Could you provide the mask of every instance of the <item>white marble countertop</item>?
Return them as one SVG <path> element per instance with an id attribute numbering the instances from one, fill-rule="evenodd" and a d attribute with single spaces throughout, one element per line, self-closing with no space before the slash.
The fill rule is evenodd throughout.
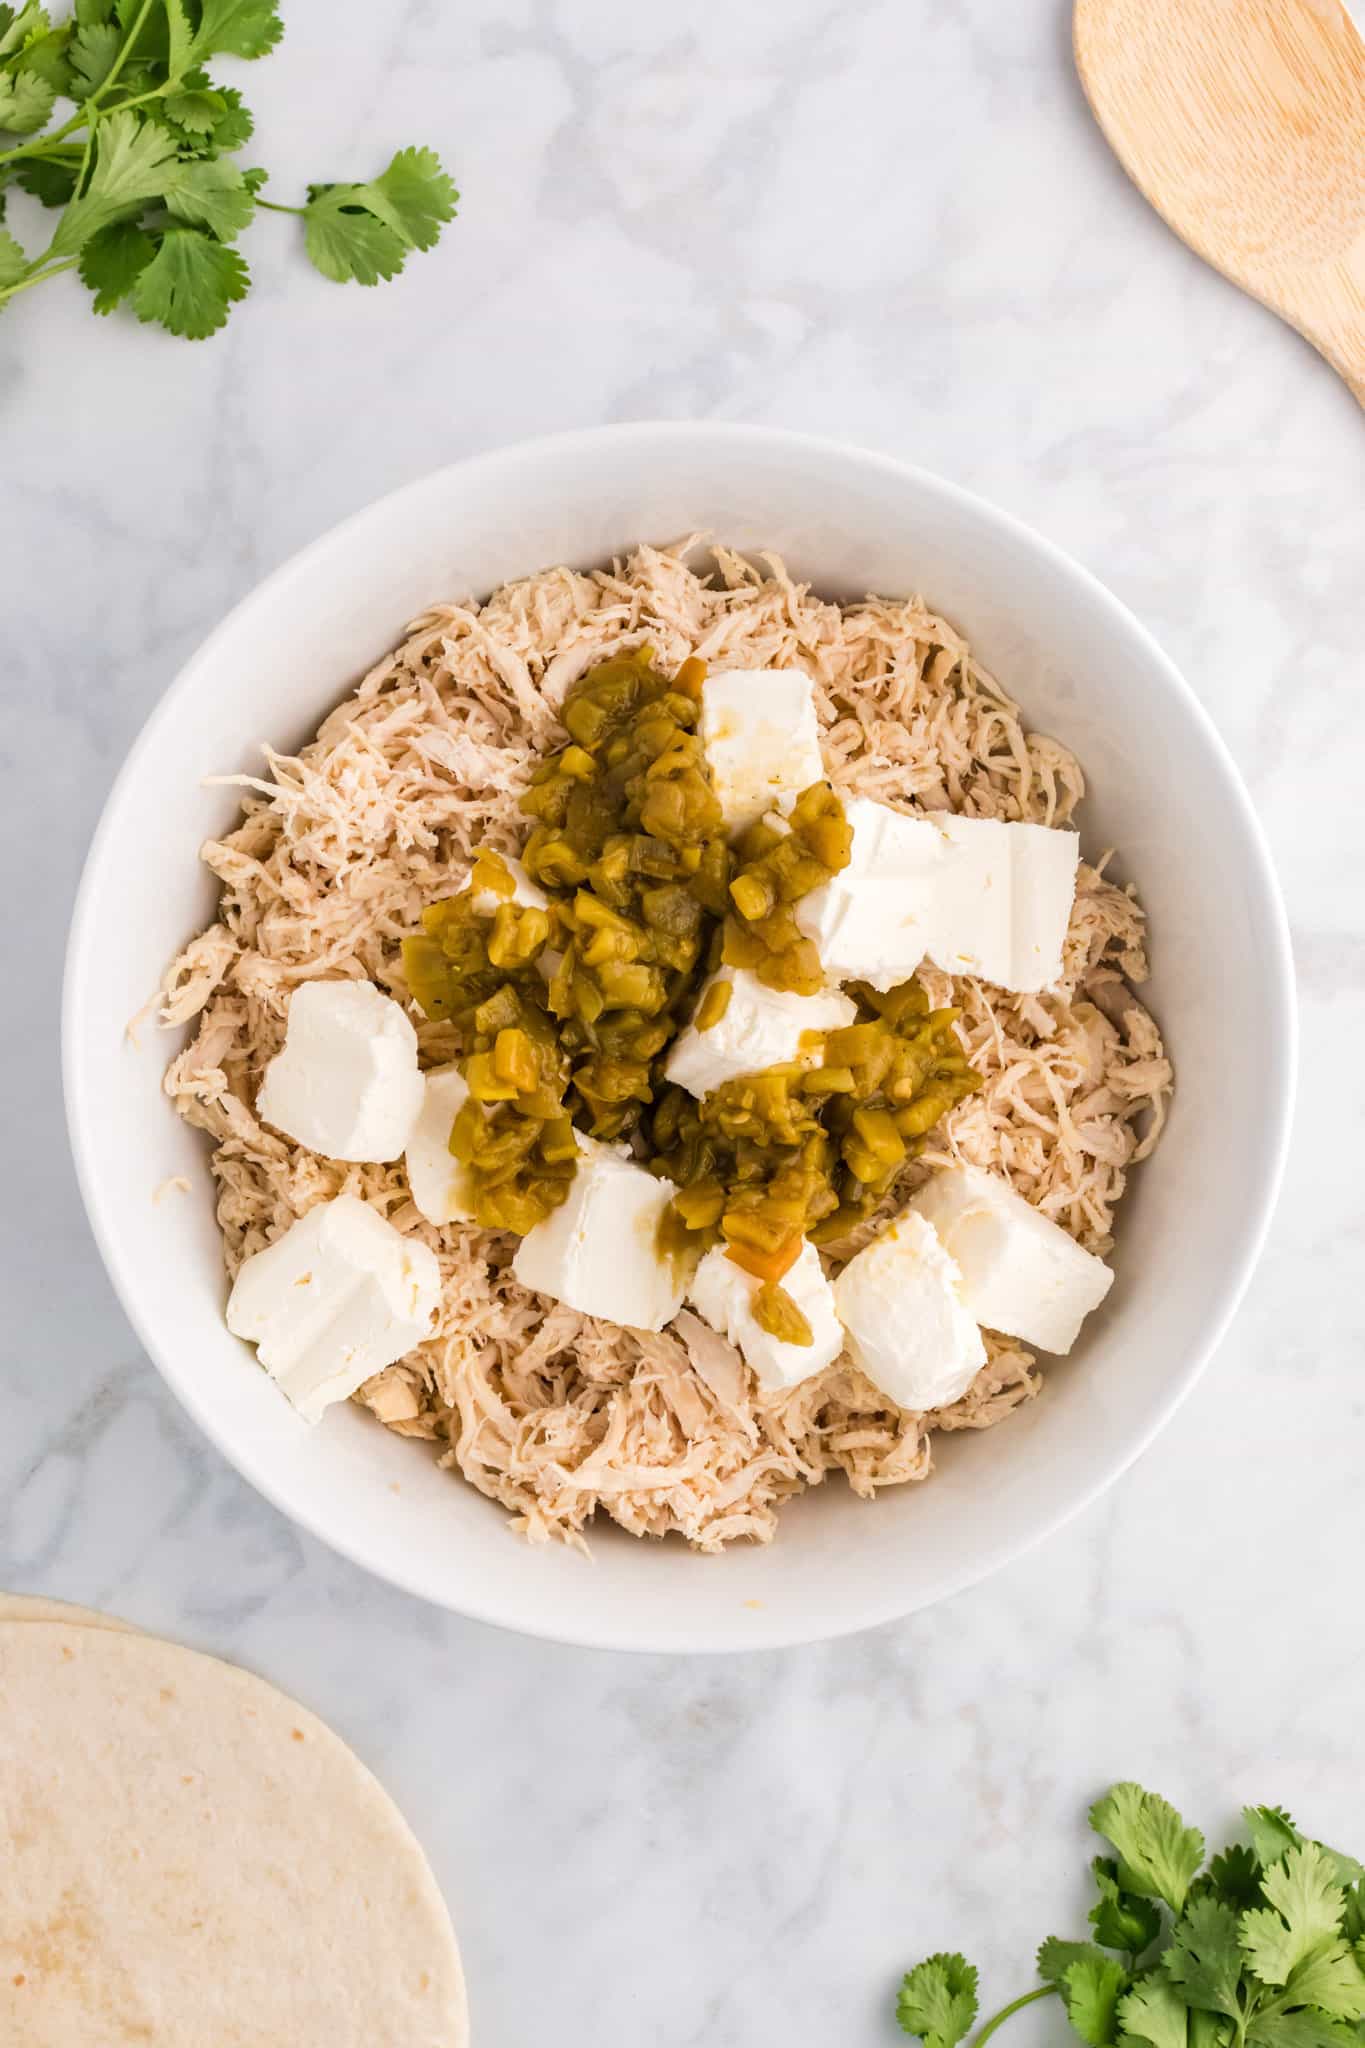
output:
<path id="1" fill-rule="evenodd" d="M 217 341 L 191 347 L 119 317 L 97 325 L 69 278 L 19 301 L 0 324 L 0 680 L 6 772 L 4 1369 L 0 1385 L 0 1584 L 91 1602 L 259 1669 L 323 1713 L 385 1779 L 412 1818 L 446 1888 L 465 1950 L 478 2044 L 889 2044 L 891 1988 L 904 1966 L 940 1945 L 970 1947 L 1001 1999 L 1029 1982 L 1034 1942 L 1078 1917 L 1084 1804 L 1112 1776 L 1138 1775 L 1220 1826 L 1243 1795 L 1297 1802 L 1319 1827 L 1360 1845 L 1365 1803 L 1354 1734 L 1365 1700 L 1357 1583 L 1362 1534 L 1365 948 L 1360 857 L 1365 424 L 1343 388 L 1300 340 L 1189 257 L 1130 190 L 1092 127 L 1070 69 L 1062 1 L 766 0 L 689 17 L 635 0 L 412 0 L 378 14 L 360 0 L 292 0 L 286 42 L 247 81 L 279 195 L 309 175 L 364 175 L 410 138 L 437 144 L 465 193 L 460 221 L 393 286 L 341 292 L 308 270 L 286 221 L 261 218 L 247 244 L 257 286 Z M 77 867 L 110 779 L 135 730 L 194 643 L 263 572 L 340 515 L 441 460 L 560 425 L 687 414 L 773 422 L 852 438 L 934 467 L 1000 502 L 1079 555 L 1150 624 L 1202 695 L 1241 765 L 1274 842 L 1293 921 L 1303 998 L 1303 1081 L 1293 1159 L 1267 1256 L 1223 1350 L 1172 1427 L 1115 1492 L 1023 1563 L 932 1613 L 832 1648 L 703 1663 L 586 1654 L 510 1638 L 414 1603 L 326 1552 L 255 1497 L 208 1447 L 142 1357 L 95 1258 L 68 1162 L 58 1083 L 58 972 Z"/>

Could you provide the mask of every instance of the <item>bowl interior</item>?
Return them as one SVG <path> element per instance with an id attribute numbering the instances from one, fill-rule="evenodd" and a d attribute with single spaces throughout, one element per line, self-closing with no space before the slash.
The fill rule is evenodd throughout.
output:
<path id="1" fill-rule="evenodd" d="M 1292 984 L 1282 914 L 1255 820 L 1225 751 L 1187 688 L 1131 616 L 1075 565 L 1013 522 L 938 480 L 868 454 L 763 430 L 642 425 L 532 443 L 435 473 L 361 513 L 275 573 L 213 633 L 160 706 L 125 765 L 92 848 L 71 941 L 63 1028 L 68 1111 L 82 1188 L 110 1274 L 147 1349 L 186 1406 L 239 1469 L 290 1515 L 379 1574 L 457 1610 L 545 1636 L 623 1648 L 728 1649 L 830 1636 L 903 1613 L 979 1577 L 1078 1508 L 1135 1457 L 1192 1381 L 1244 1286 L 1272 1203 L 1287 1128 L 1292 1068 Z M 259 744 L 295 745 L 423 607 L 560 561 L 591 566 L 643 539 L 666 540 L 701 528 L 744 550 L 773 549 L 830 597 L 917 591 L 961 628 L 1037 726 L 1077 751 L 1091 787 L 1079 820 L 1088 857 L 1114 844 L 1150 912 L 1154 973 L 1149 995 L 1178 1071 L 1178 1092 L 1164 1143 L 1136 1176 L 1119 1218 L 1116 1285 L 1070 1360 L 1052 1366 L 1043 1397 L 987 1434 L 941 1440 L 934 1479 L 863 1504 L 837 1480 L 787 1508 L 776 1544 L 710 1559 L 606 1531 L 594 1538 L 594 1561 L 510 1539 L 504 1512 L 354 1409 L 335 1412 L 315 1431 L 301 1424 L 222 1322 L 225 1285 L 202 1142 L 170 1112 L 160 1081 L 177 1041 L 151 1023 L 126 1031 L 183 941 L 213 915 L 214 890 L 195 849 L 232 822 L 235 797 L 204 777 L 260 767 Z M 190 1179 L 190 1193 L 153 1194 L 174 1175 Z"/>

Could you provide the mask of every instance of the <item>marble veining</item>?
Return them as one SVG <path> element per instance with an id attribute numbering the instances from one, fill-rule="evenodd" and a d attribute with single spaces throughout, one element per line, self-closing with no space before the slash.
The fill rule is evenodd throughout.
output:
<path id="1" fill-rule="evenodd" d="M 1221 1824 L 1244 1796 L 1286 1799 L 1346 1842 L 1365 1837 L 1365 1799 L 1355 1753 L 1365 1658 L 1342 1576 L 1361 1539 L 1365 1095 L 1356 1050 L 1365 1022 L 1359 850 L 1364 472 L 1359 410 L 1305 344 L 1194 261 L 1133 194 L 1089 121 L 1070 68 L 1061 1 L 769 0 L 686 14 L 622 0 L 407 0 L 378 14 L 359 0 L 292 0 L 281 51 L 245 78 L 279 197 L 311 175 L 363 175 L 410 138 L 437 144 L 465 193 L 460 221 L 392 287 L 342 293 L 308 271 L 283 220 L 261 219 L 247 244 L 257 287 L 218 341 L 191 347 L 119 318 L 97 325 L 69 278 L 17 302 L 0 325 L 0 668 L 6 947 L 3 1375 L 0 1379 L 0 1584 L 91 1602 L 259 1669 L 326 1715 L 394 1789 L 434 1859 L 464 1942 L 480 2048 L 648 2041 L 664 2048 L 890 2043 L 889 1992 L 902 1967 L 939 1945 L 970 1947 L 1001 1998 L 1025 1984 L 1036 1938 L 1079 1918 L 1083 1805 L 1110 1776 L 1139 1775 Z M 634 1659 L 549 1648 L 458 1621 L 380 1585 L 294 1530 L 221 1463 L 144 1362 L 96 1261 L 67 1158 L 57 1074 L 61 945 L 82 852 L 120 755 L 183 657 L 260 574 L 343 513 L 438 462 L 532 432 L 605 420 L 692 415 L 765 421 L 845 436 L 924 463 L 994 498 L 1079 555 L 1149 623 L 1196 686 L 1240 763 L 1272 838 L 1292 917 L 1303 992 L 1303 1082 L 1292 1164 L 1266 1258 L 1223 1350 L 1179 1418 L 1119 1488 L 1027 1560 L 938 1610 L 845 1644 L 733 1661 Z"/>

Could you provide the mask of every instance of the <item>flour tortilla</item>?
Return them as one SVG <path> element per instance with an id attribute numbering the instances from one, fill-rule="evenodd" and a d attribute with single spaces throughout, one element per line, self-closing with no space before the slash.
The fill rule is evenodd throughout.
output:
<path id="1" fill-rule="evenodd" d="M 8 2048 L 124 2048 L 133 2043 L 174 2048 L 465 2048 L 469 2028 L 460 1959 L 443 1903 L 421 1849 L 385 1793 L 354 1755 L 316 1718 L 251 1674 L 177 1646 L 104 1628 L 0 1622 L 0 2038 Z"/>
<path id="2" fill-rule="evenodd" d="M 0 1624 L 24 1622 L 61 1623 L 71 1627 L 84 1627 L 126 1633 L 140 1633 L 132 1624 L 115 1617 L 69 1603 L 40 1596 L 0 1593 Z"/>

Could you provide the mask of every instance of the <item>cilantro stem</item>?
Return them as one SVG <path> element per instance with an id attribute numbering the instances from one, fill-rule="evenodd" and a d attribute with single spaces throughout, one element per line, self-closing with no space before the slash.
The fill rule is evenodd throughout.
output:
<path id="1" fill-rule="evenodd" d="M 0 152 L 0 165 L 22 158 L 47 154 L 51 147 L 83 124 L 84 116 L 79 111 L 61 127 L 45 135 L 33 138 Z"/>
<path id="2" fill-rule="evenodd" d="M 177 89 L 178 81 L 168 80 L 146 91 L 120 99 L 111 107 L 97 108 L 97 115 L 101 116 L 124 111 L 141 106 L 150 101 L 165 97 Z"/>
<path id="3" fill-rule="evenodd" d="M 307 207 L 292 206 L 270 201 L 259 197 L 256 202 L 257 208 L 302 217 L 307 213 Z"/>
<path id="4" fill-rule="evenodd" d="M 85 190 L 95 139 L 98 117 L 94 117 L 88 126 L 75 179 L 75 190 L 79 194 Z"/>
<path id="5" fill-rule="evenodd" d="M 82 145 L 77 142 L 54 142 L 45 137 L 29 145 L 23 152 L 26 156 L 36 158 L 59 158 L 81 153 Z"/>
<path id="6" fill-rule="evenodd" d="M 1059 1988 L 1056 1984 L 1045 1984 L 1022 1995 L 995 2014 L 977 2033 L 971 2048 L 980 2048 L 1003 2023 L 1024 2007 L 1038 2000 L 1058 1994 Z"/>
<path id="7" fill-rule="evenodd" d="M 43 267 L 41 258 L 38 266 L 28 276 L 6 287 L 0 288 L 0 303 L 4 303 L 12 297 L 53 276 L 77 266 L 78 258 L 72 257 Z"/>
<path id="8" fill-rule="evenodd" d="M 98 102 L 110 89 L 117 79 L 135 45 L 151 7 L 153 0 L 143 0 L 130 30 L 124 38 L 120 49 L 109 71 L 99 85 L 88 97 L 85 103 L 86 110 L 94 108 Z"/>

